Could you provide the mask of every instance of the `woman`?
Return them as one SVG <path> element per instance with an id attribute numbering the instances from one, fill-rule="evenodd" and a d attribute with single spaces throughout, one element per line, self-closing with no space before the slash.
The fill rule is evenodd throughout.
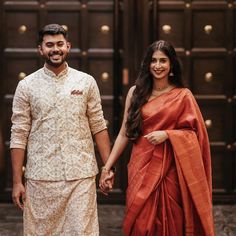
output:
<path id="1" fill-rule="evenodd" d="M 123 228 L 125 236 L 178 236 L 182 235 L 203 236 L 214 236 L 212 208 L 211 162 L 208 138 L 200 110 L 192 94 L 187 88 L 183 88 L 180 65 L 173 47 L 165 41 L 158 41 L 150 45 L 142 64 L 140 74 L 133 87 L 129 90 L 126 101 L 123 123 L 120 131 L 108 160 L 102 170 L 100 185 L 102 191 L 106 191 L 107 183 L 110 179 L 110 169 L 123 151 L 129 140 L 133 141 L 133 147 L 130 161 L 128 165 L 128 183 L 126 203 L 126 210 Z"/>

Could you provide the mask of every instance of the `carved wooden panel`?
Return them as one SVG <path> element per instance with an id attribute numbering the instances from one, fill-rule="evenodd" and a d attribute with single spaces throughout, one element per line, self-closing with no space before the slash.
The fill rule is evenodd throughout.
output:
<path id="1" fill-rule="evenodd" d="M 226 140 L 226 135 L 225 131 L 226 127 L 225 127 L 227 119 L 226 114 L 226 107 L 224 103 L 222 104 L 214 103 L 216 104 L 201 104 L 201 102 L 198 103 L 200 103 L 200 107 L 207 129 L 210 142 L 225 142 Z"/>
<path id="2" fill-rule="evenodd" d="M 37 12 L 19 11 L 8 11 L 5 16 L 6 26 L 6 47 L 11 48 L 23 48 L 36 47 L 37 43 L 36 36 L 38 35 L 36 34 L 38 27 L 38 21 L 37 23 L 38 17 Z"/>
<path id="3" fill-rule="evenodd" d="M 107 48 L 113 48 L 113 15 L 110 11 L 105 14 L 103 11 L 97 11 L 93 9 L 90 9 L 88 15 L 88 46 L 90 49 L 95 48 L 102 48 L 100 49 Z"/>
<path id="4" fill-rule="evenodd" d="M 182 10 L 163 10 L 161 8 L 158 14 L 158 34 L 160 39 L 166 40 L 172 42 L 175 46 L 176 47 L 184 47 L 184 29 L 185 31 L 184 24 L 184 11 Z"/>
<path id="5" fill-rule="evenodd" d="M 112 95 L 113 93 L 113 60 L 111 59 L 103 59 L 91 58 L 89 61 L 89 63 L 88 68 L 91 74 L 93 75 L 97 82 L 99 88 L 102 88 L 101 92 L 100 90 L 101 95 Z"/>
<path id="6" fill-rule="evenodd" d="M 211 48 L 218 47 L 226 47 L 227 43 L 226 36 L 226 29 L 227 25 L 226 18 L 226 12 L 223 10 L 194 10 L 193 15 L 193 47 L 207 47 Z M 221 22 L 220 24 L 218 23 Z"/>
<path id="7" fill-rule="evenodd" d="M 81 58 L 77 57 L 79 56 L 75 54 L 76 55 L 71 54 L 68 56 L 68 60 L 67 61 L 70 66 L 75 69 L 80 70 L 82 66 L 82 63 Z"/>
<path id="8" fill-rule="evenodd" d="M 224 94 L 225 92 L 225 72 L 227 69 L 227 62 L 224 57 L 220 57 L 212 56 L 210 57 L 204 57 L 206 58 L 197 57 L 193 58 L 192 78 L 191 81 L 192 86 L 192 90 L 195 94 L 210 95 Z"/>
<path id="9" fill-rule="evenodd" d="M 232 160 L 230 156 L 228 158 L 227 151 L 223 150 L 217 150 L 217 151 L 213 149 L 212 152 L 212 176 L 213 188 L 215 193 L 227 193 L 227 191 L 231 188 L 232 184 L 232 180 L 228 181 L 230 176 L 231 176 L 234 168 L 232 165 Z M 227 176 L 229 178 L 224 178 Z M 225 158 L 223 157 L 227 157 L 227 159 Z"/>
<path id="10" fill-rule="evenodd" d="M 4 64 L 4 75 L 5 77 L 3 81 L 4 85 L 4 90 L 6 94 L 14 94 L 16 86 L 17 86 L 18 82 L 28 75 L 35 71 L 39 68 L 38 62 L 38 58 L 34 58 L 30 57 L 30 58 L 25 57 L 21 58 L 7 58 L 6 56 L 7 63 Z"/>

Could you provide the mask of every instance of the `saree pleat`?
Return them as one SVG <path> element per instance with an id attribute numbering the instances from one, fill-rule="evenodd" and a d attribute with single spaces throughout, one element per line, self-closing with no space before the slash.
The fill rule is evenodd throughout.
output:
<path id="1" fill-rule="evenodd" d="M 123 226 L 124 236 L 180 236 L 184 235 L 191 236 L 214 236 L 214 231 L 212 214 L 211 193 L 211 169 L 209 145 L 207 134 L 204 125 L 199 109 L 191 93 L 188 89 L 181 89 L 175 88 L 169 92 L 160 96 L 144 105 L 142 109 L 143 123 L 143 135 L 156 130 L 165 130 L 170 138 L 163 143 L 155 146 L 148 142 L 144 136 L 140 137 L 138 141 L 133 146 L 131 157 L 128 167 L 128 185 L 126 201 L 126 212 Z"/>

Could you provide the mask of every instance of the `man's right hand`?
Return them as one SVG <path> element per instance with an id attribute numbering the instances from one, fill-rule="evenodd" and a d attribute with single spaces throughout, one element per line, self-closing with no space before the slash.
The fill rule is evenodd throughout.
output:
<path id="1" fill-rule="evenodd" d="M 102 171 L 99 182 L 99 186 L 101 190 L 102 193 L 106 195 L 108 195 L 109 192 L 113 190 L 112 189 L 114 184 L 114 172 L 110 170 L 110 171 L 106 172 L 108 171 Z"/>
<path id="2" fill-rule="evenodd" d="M 14 204 L 22 210 L 24 209 L 25 195 L 25 188 L 23 184 L 21 183 L 17 183 L 13 184 L 12 196 L 12 199 L 14 203 Z"/>

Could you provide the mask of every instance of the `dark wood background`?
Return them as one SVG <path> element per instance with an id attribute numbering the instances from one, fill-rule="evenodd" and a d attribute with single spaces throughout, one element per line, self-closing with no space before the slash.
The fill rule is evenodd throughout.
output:
<path id="1" fill-rule="evenodd" d="M 124 100 L 128 89 L 133 83 L 146 47 L 154 40 L 161 39 L 170 41 L 175 47 L 182 63 L 185 82 L 194 94 L 202 111 L 209 135 L 212 151 L 214 203 L 231 203 L 236 201 L 236 108 L 236 81 L 235 77 L 236 59 L 236 1 L 210 0 L 161 1 L 155 0 L 89 0 L 53 0 L 49 1 L 45 0 L 21 0 L 6 1 L 2 0 L 0 7 L 0 151 L 0 202 L 6 202 L 11 200 L 11 169 L 9 148 L 11 107 L 12 100 L 17 83 L 27 75 L 44 65 L 37 52 L 37 31 L 47 23 L 59 23 L 68 29 L 72 49 L 68 61 L 70 66 L 89 73 L 94 76 L 100 89 L 105 117 L 109 123 L 109 131 L 113 142 L 119 130 L 122 116 Z M 100 203 L 124 203 L 127 180 L 126 166 L 129 159 L 130 146 L 117 163 L 117 170 L 115 188 L 110 197 L 103 197 L 98 190 L 98 197 Z"/>

